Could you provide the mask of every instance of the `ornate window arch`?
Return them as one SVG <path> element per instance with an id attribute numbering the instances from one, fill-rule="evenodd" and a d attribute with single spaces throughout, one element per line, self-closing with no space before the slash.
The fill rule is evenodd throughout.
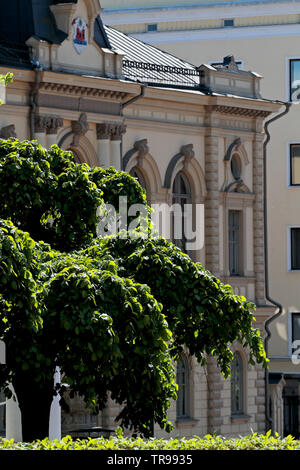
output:
<path id="1" fill-rule="evenodd" d="M 177 364 L 176 380 L 178 387 L 178 395 L 176 405 L 176 415 L 177 419 L 181 419 L 190 417 L 190 372 L 188 360 L 183 353 Z"/>
<path id="2" fill-rule="evenodd" d="M 62 148 L 63 150 L 67 150 L 72 151 L 75 156 L 76 161 L 80 163 L 87 163 L 90 167 L 98 165 L 97 155 L 95 150 L 92 144 L 87 137 L 83 135 L 79 137 L 75 145 L 74 144 L 74 136 L 72 131 L 66 133 L 59 139 L 58 146 Z"/>
<path id="3" fill-rule="evenodd" d="M 147 193 L 147 185 L 146 180 L 142 172 L 138 167 L 134 166 L 129 172 L 130 175 L 138 180 L 139 184 L 146 190 Z"/>
<path id="4" fill-rule="evenodd" d="M 243 359 L 241 355 L 238 351 L 234 351 L 233 360 L 231 366 L 231 413 L 234 417 L 234 415 L 240 415 L 245 413 L 245 406 L 244 373 L 244 366 Z"/>

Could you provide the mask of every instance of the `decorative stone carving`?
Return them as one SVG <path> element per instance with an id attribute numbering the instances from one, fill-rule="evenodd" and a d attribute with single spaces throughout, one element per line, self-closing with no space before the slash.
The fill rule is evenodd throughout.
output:
<path id="1" fill-rule="evenodd" d="M 226 152 L 224 159 L 225 161 L 229 161 L 234 150 L 239 150 L 240 147 L 242 143 L 241 138 L 237 138 L 230 144 Z"/>
<path id="2" fill-rule="evenodd" d="M 46 116 L 39 115 L 35 115 L 34 118 L 34 132 L 37 133 L 42 133 L 46 132 L 48 117 Z"/>
<path id="3" fill-rule="evenodd" d="M 72 145 L 76 147 L 78 145 L 80 137 L 85 135 L 89 129 L 88 123 L 87 121 L 87 117 L 86 113 L 81 113 L 81 114 L 78 121 L 73 121 L 72 124 L 73 140 Z"/>
<path id="4" fill-rule="evenodd" d="M 137 164 L 138 166 L 142 166 L 143 160 L 144 158 L 149 152 L 148 142 L 147 139 L 141 139 L 143 140 L 136 141 L 134 144 L 134 148 L 138 153 L 138 159 Z"/>
<path id="5" fill-rule="evenodd" d="M 236 63 L 233 55 L 229 55 L 223 58 L 223 63 L 221 68 L 231 71 L 235 71 L 238 72 L 239 70 L 237 63 Z"/>
<path id="6" fill-rule="evenodd" d="M 47 132 L 47 134 L 56 134 L 58 130 L 58 128 L 63 127 L 63 119 L 59 117 L 52 116 L 38 115 L 38 114 L 34 116 L 34 129 L 35 133 L 42 133 Z"/>
<path id="7" fill-rule="evenodd" d="M 118 124 L 116 125 L 112 125 L 111 138 L 112 141 L 118 141 L 122 139 L 122 135 L 126 132 L 126 125 L 122 124 Z"/>
<path id="8" fill-rule="evenodd" d="M 13 124 L 6 126 L 1 129 L 0 133 L 0 137 L 4 139 L 13 138 L 17 138 L 17 135 L 15 129 L 15 125 Z"/>
<path id="9" fill-rule="evenodd" d="M 112 124 L 106 123 L 96 124 L 96 130 L 97 140 L 109 140 L 112 132 Z"/>
<path id="10" fill-rule="evenodd" d="M 96 125 L 97 140 L 101 140 L 110 139 L 114 141 L 116 141 L 121 140 L 122 136 L 126 131 L 126 126 L 123 124 L 106 123 L 102 123 Z"/>
<path id="11" fill-rule="evenodd" d="M 181 153 L 184 157 L 184 168 L 186 169 L 189 163 L 194 156 L 195 154 L 193 148 L 193 144 L 188 144 L 181 147 Z"/>
<path id="12" fill-rule="evenodd" d="M 57 133 L 59 128 L 63 127 L 63 120 L 62 118 L 58 118 L 52 117 L 54 118 L 49 118 L 46 129 L 46 133 L 52 135 L 58 134 Z"/>

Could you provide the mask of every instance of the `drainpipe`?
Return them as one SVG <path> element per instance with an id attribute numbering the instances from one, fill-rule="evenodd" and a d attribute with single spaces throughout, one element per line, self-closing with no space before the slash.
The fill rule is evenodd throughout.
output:
<path id="1" fill-rule="evenodd" d="M 271 337 L 271 333 L 269 327 L 270 323 L 282 314 L 282 305 L 270 297 L 269 291 L 269 287 L 268 244 L 267 207 L 267 157 L 267 146 L 270 140 L 270 134 L 268 128 L 270 124 L 287 114 L 289 111 L 292 103 L 277 101 L 276 102 L 285 106 L 285 110 L 264 123 L 264 130 L 267 137 L 263 144 L 264 179 L 264 243 L 265 281 L 265 297 L 269 302 L 278 308 L 278 312 L 266 321 L 265 326 L 267 335 L 264 341 L 264 345 L 267 357 L 268 357 L 268 343 Z M 266 420 L 266 431 L 272 428 L 273 423 L 269 408 L 269 388 L 268 384 L 269 376 L 269 372 L 266 368 L 265 377 L 265 396 L 266 404 L 265 408 Z"/>
<path id="2" fill-rule="evenodd" d="M 31 92 L 29 96 L 31 109 L 30 110 L 30 140 L 34 140 L 34 117 L 37 105 L 36 102 L 36 98 L 40 87 L 41 77 L 41 73 L 42 69 L 39 65 L 34 69 L 35 73 L 35 81 Z"/>
<path id="3" fill-rule="evenodd" d="M 142 84 L 141 85 L 141 89 L 140 94 L 129 100 L 121 105 L 121 116 L 123 116 L 123 109 L 129 105 L 137 101 L 145 95 L 145 90 L 147 86 L 148 85 Z M 121 152 L 120 150 L 121 155 L 121 159 L 123 159 L 123 141 L 122 139 L 120 144 L 121 146 Z M 123 163 L 121 160 L 121 170 L 123 167 Z"/>

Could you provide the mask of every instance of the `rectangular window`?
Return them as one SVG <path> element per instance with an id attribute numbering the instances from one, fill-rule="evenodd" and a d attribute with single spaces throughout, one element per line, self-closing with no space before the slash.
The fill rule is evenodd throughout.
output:
<path id="1" fill-rule="evenodd" d="M 298 313 L 292 313 L 292 341 L 295 341 L 300 340 L 300 313 L 296 312 Z"/>
<path id="2" fill-rule="evenodd" d="M 300 185 L 300 144 L 290 144 L 290 180 L 289 184 L 292 186 L 295 185 Z"/>
<path id="3" fill-rule="evenodd" d="M 290 59 L 289 64 L 289 89 L 290 95 L 289 97 L 290 101 L 299 101 L 300 99 L 300 59 Z"/>
<path id="4" fill-rule="evenodd" d="M 223 26 L 226 27 L 234 27 L 234 19 L 224 19 L 223 22 Z"/>
<path id="5" fill-rule="evenodd" d="M 241 211 L 235 210 L 230 210 L 228 218 L 229 232 L 229 271 L 231 276 L 237 276 L 241 275 L 242 267 L 242 229 L 241 224 L 242 222 Z"/>
<path id="6" fill-rule="evenodd" d="M 148 24 L 147 27 L 147 32 L 153 32 L 157 31 L 158 27 L 157 29 L 157 24 Z"/>
<path id="7" fill-rule="evenodd" d="M 290 258 L 291 262 L 290 264 L 291 270 L 300 270 L 300 228 L 292 227 L 290 230 L 290 241 L 291 247 Z"/>
<path id="8" fill-rule="evenodd" d="M 296 312 L 298 313 L 292 313 L 292 339 L 292 343 L 291 348 L 292 354 L 296 355 L 299 359 L 299 354 L 300 343 L 299 345 L 300 339 L 300 312 Z"/>

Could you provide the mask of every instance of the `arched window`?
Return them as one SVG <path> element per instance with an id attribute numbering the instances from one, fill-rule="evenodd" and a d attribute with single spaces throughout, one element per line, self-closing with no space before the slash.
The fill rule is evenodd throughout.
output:
<path id="1" fill-rule="evenodd" d="M 190 413 L 189 395 L 190 391 L 189 376 L 189 369 L 187 359 L 183 355 L 179 361 L 178 360 L 177 367 L 177 377 L 176 379 L 178 387 L 177 410 L 177 419 L 189 417 Z"/>
<path id="2" fill-rule="evenodd" d="M 175 244 L 185 252 L 186 247 L 185 228 L 184 206 L 191 203 L 191 191 L 189 183 L 185 175 L 180 171 L 176 176 L 173 183 L 172 191 L 173 193 L 172 204 L 178 204 L 181 209 L 178 214 L 173 214 L 173 243 Z"/>
<path id="3" fill-rule="evenodd" d="M 243 377 L 243 363 L 241 355 L 235 351 L 231 367 L 231 411 L 232 415 L 242 414 L 244 411 L 244 400 Z"/>
<path id="4" fill-rule="evenodd" d="M 140 170 L 136 167 L 135 167 L 131 169 L 129 173 L 131 176 L 137 179 L 139 183 L 143 188 L 143 189 L 147 190 L 146 185 L 146 183 L 143 175 Z"/>

